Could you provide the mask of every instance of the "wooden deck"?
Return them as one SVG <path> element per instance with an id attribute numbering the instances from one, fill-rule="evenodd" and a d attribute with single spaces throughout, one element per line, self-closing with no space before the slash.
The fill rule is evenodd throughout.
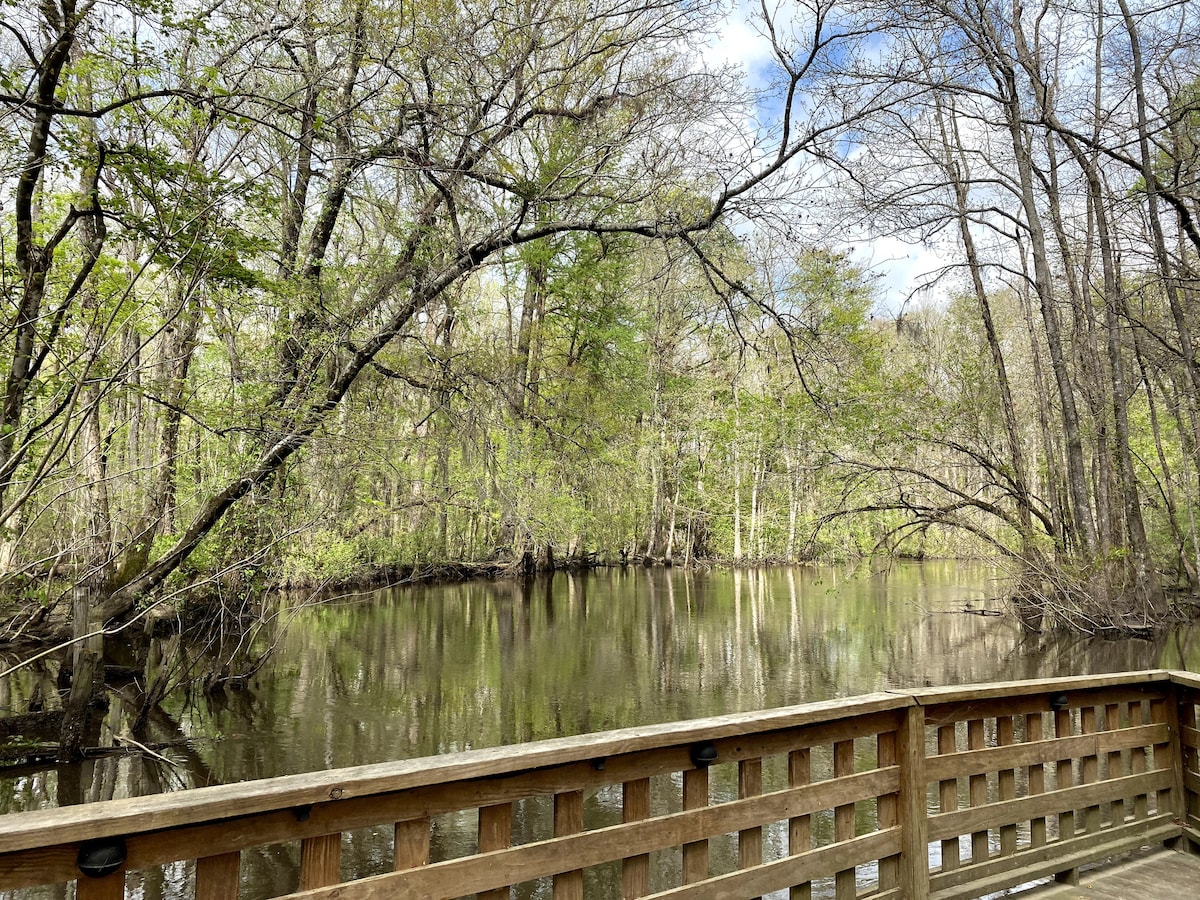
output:
<path id="1" fill-rule="evenodd" d="M 1010 895 L 1021 900 L 1196 900 L 1200 895 L 1200 857 L 1163 848 L 1157 848 L 1134 854 L 1080 873 L 1078 885 L 1048 885 Z"/>
<path id="2" fill-rule="evenodd" d="M 246 887 L 245 857 L 264 858 L 258 848 L 292 846 L 271 858 L 300 860 L 281 880 L 296 900 L 431 900 L 476 895 L 484 900 L 507 900 L 512 887 L 552 891 L 554 900 L 582 900 L 586 895 L 685 900 L 753 898 L 784 890 L 792 900 L 963 900 L 1000 894 L 1039 879 L 1083 880 L 1082 892 L 1043 887 L 1041 897 L 1200 898 L 1200 867 L 1183 855 L 1139 859 L 1115 868 L 1108 883 L 1086 867 L 1149 846 L 1200 846 L 1200 675 L 1159 670 L 1085 677 L 884 692 L 861 697 L 631 729 L 0 817 L 0 891 L 74 882 L 78 900 L 116 900 L 139 893 L 143 871 L 185 863 L 189 894 L 200 900 L 258 900 Z M 343 843 L 366 834 L 374 841 L 384 873 L 355 872 L 342 858 Z M 450 826 L 469 829 L 464 846 L 440 858 L 434 836 Z"/>

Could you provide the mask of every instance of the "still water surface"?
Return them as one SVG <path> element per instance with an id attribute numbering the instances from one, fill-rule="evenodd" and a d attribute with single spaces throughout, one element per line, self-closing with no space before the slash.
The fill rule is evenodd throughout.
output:
<path id="1" fill-rule="evenodd" d="M 573 734 L 856 695 L 880 689 L 1163 667 L 1200 669 L 1200 628 L 1182 628 L 1152 640 L 1105 640 L 1024 634 L 1012 620 L 964 613 L 964 608 L 999 608 L 991 599 L 1003 591 L 1003 573 L 982 563 L 927 562 L 845 568 L 823 567 L 703 573 L 635 568 L 533 581 L 396 588 L 307 607 L 285 597 L 271 599 L 272 624 L 260 640 L 275 647 L 273 657 L 245 689 L 217 700 L 181 694 L 169 697 L 152 728 L 161 741 L 186 736 L 190 742 L 163 751 L 173 765 L 137 758 L 98 761 L 61 774 L 53 770 L 20 774 L 0 782 L 0 812 L 51 806 L 63 798 L 93 800 L 426 755 Z M 255 894 L 295 889 L 298 847 L 251 850 L 243 855 L 244 886 Z M 386 871 L 390 860 L 389 835 L 379 828 L 345 836 L 342 873 L 347 877 Z M 129 879 L 135 897 L 177 897 L 192 874 L 181 865 Z M 449 817 L 435 823 L 434 853 L 443 857 L 465 852 L 474 823 Z M 619 797 L 589 797 L 589 828 L 619 814 Z M 531 806 L 516 810 L 517 840 L 549 812 Z M 121 703 L 115 703 L 108 727 L 121 731 Z M 28 684 L 8 686 L 14 705 Z"/>

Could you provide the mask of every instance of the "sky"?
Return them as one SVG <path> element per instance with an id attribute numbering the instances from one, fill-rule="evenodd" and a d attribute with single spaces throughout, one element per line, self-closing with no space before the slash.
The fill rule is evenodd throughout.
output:
<path id="1" fill-rule="evenodd" d="M 897 316 L 908 303 L 909 310 L 925 296 L 920 289 L 951 261 L 952 248 L 936 248 L 916 242 L 908 243 L 896 237 L 871 235 L 864 230 L 845 234 L 841 240 L 826 243 L 831 249 L 849 251 L 852 258 L 874 273 L 878 295 L 877 306 L 882 314 Z M 769 42 L 755 25 L 753 19 L 756 14 L 761 15 L 759 4 L 739 0 L 710 38 L 705 54 L 705 63 L 711 66 L 732 64 L 741 68 L 752 90 L 768 87 L 773 68 L 773 58 Z M 758 113 L 770 112 L 769 105 L 760 105 Z"/>

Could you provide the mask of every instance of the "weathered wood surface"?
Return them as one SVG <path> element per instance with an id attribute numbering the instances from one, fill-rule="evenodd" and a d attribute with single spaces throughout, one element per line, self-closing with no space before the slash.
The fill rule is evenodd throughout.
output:
<path id="1" fill-rule="evenodd" d="M 1193 900 L 1200 895 L 1200 857 L 1160 848 L 1142 853 L 1082 873 L 1078 886 L 1053 885 L 1041 886 L 1011 895 L 1026 900 L 1139 900 Z"/>
<path id="2" fill-rule="evenodd" d="M 240 852 L 269 843 L 300 842 L 300 897 L 507 897 L 510 885 L 551 878 L 555 900 L 583 900 L 585 868 L 613 864 L 619 869 L 624 897 L 644 897 L 662 888 L 662 874 L 651 854 L 672 851 L 678 860 L 674 883 L 655 897 L 752 897 L 788 888 L 792 900 L 809 899 L 812 879 L 831 877 L 836 898 L 968 898 L 1051 876 L 1073 879 L 1079 867 L 1150 842 L 1186 842 L 1200 825 L 1200 676 L 1158 671 L 880 693 L 858 698 L 619 731 L 35 813 L 0 817 L 0 890 L 75 880 L 78 841 L 110 834 L 126 838 L 129 871 L 197 857 L 197 898 L 237 898 Z M 352 882 L 340 882 L 341 835 L 356 828 L 386 826 L 394 835 L 394 872 Z M 444 862 L 430 859 L 433 817 L 464 812 L 478 817 L 478 853 Z M 553 828 L 513 847 L 514 805 L 538 796 L 553 804 Z M 736 777 L 736 800 L 712 795 L 709 771 L 690 762 L 691 746 L 712 742 L 720 764 Z M 621 791 L 621 824 L 588 829 L 584 798 L 601 789 Z M 733 871 L 712 871 L 711 840 L 737 840 Z M 80 897 L 120 897 L 120 877 L 80 883 Z M 942 847 L 941 865 L 930 867 L 928 843 Z M 765 841 L 768 828 L 780 828 L 787 845 Z M 816 816 L 827 817 L 832 827 L 817 838 Z M 930 795 L 940 811 L 926 811 Z"/>
<path id="3" fill-rule="evenodd" d="M 906 708 L 915 702 L 909 694 L 882 692 L 874 694 L 769 710 L 631 728 L 430 757 L 199 788 L 177 793 L 106 801 L 100 818 L 91 804 L 0 816 L 0 853 L 105 836 L 145 832 L 337 801 L 344 801 L 431 786 L 443 791 L 448 783 L 491 777 L 595 759 L 604 759 L 672 745 L 680 759 L 674 770 L 687 769 L 687 745 L 695 741 L 728 738 L 745 741 L 747 735 L 822 723 L 843 729 L 853 717 Z"/>

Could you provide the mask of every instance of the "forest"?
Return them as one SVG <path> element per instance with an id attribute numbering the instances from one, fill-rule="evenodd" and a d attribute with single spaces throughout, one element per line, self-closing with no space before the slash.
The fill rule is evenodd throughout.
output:
<path id="1" fill-rule="evenodd" d="M 1 0 L 0 5 L 0 278 L 4 329 L 0 339 L 0 566 L 6 647 L 74 647 L 73 700 L 89 696 L 103 636 L 170 628 L 197 618 L 234 627 L 264 589 L 411 577 L 438 569 L 502 572 L 615 563 L 757 564 L 869 556 L 999 556 L 1011 561 L 1014 609 L 1033 626 L 1135 632 L 1190 613 L 1200 584 L 1200 370 L 1195 302 L 1200 285 L 1200 8 L 1094 0 L 812 0 L 736 8 L 708 0 L 337 0 L 283 5 L 273 0 Z M 885 238 L 932 250 L 943 263 L 900 298 L 868 249 Z M 719 52 L 731 20 L 752 32 L 763 54 L 742 66 Z"/>

